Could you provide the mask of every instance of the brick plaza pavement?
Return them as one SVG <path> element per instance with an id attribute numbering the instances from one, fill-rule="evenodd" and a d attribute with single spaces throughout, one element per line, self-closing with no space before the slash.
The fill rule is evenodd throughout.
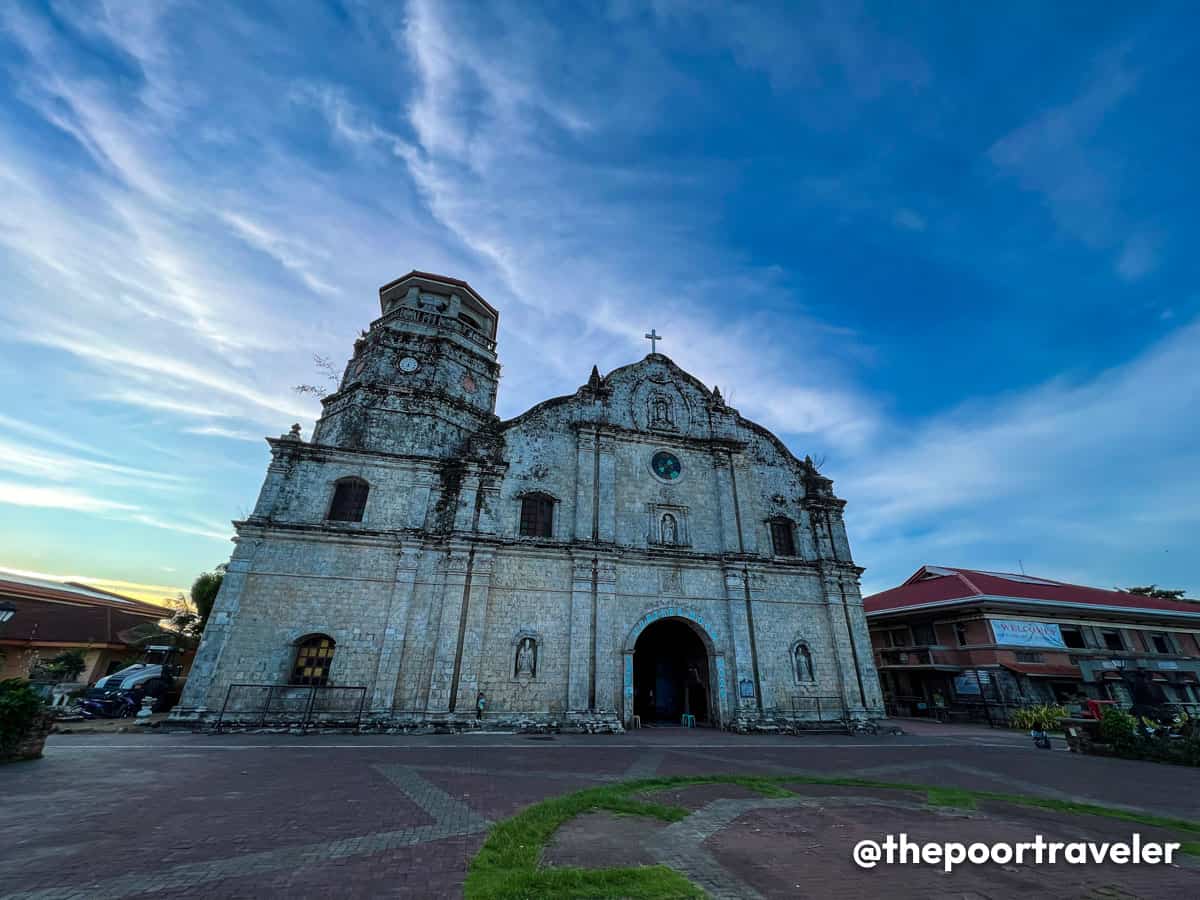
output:
<path id="1" fill-rule="evenodd" d="M 1190 769 L 1035 750 L 1025 735 L 982 729 L 948 729 L 877 738 L 740 736 L 704 730 L 655 729 L 618 736 L 535 737 L 484 733 L 455 736 L 344 736 L 137 734 L 51 736 L 44 760 L 0 768 L 0 898 L 226 897 L 459 896 L 469 859 L 482 843 L 488 825 L 555 794 L 632 778 L 715 773 L 851 775 L 1071 799 L 1167 815 L 1200 818 L 1200 773 Z M 753 863 L 755 842 L 737 838 L 738 831 L 711 835 L 714 858 L 732 860 L 767 897 L 796 873 Z M 804 805 L 751 806 L 741 812 L 761 816 L 763 861 L 781 852 L 780 834 L 794 831 Z"/>

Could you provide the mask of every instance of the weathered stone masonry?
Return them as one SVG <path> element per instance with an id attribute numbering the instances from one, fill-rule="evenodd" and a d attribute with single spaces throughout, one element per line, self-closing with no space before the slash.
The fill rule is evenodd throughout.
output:
<path id="1" fill-rule="evenodd" d="M 708 657 L 708 720 L 726 727 L 812 714 L 811 697 L 834 698 L 857 716 L 881 714 L 881 700 L 842 512 L 844 504 L 809 460 L 797 460 L 782 443 L 658 352 L 603 376 L 596 370 L 574 394 L 545 401 L 508 422 L 494 416 L 499 367 L 494 348 L 498 313 L 462 281 L 415 272 L 380 289 L 382 314 L 358 340 L 338 390 L 329 397 L 309 443 L 294 431 L 270 442 L 272 460 L 253 514 L 237 524 L 236 549 L 176 716 L 188 720 L 215 716 L 231 683 L 287 684 L 300 640 L 317 633 L 336 642 L 328 684 L 366 686 L 370 717 L 391 724 L 474 718 L 475 697 L 485 692 L 489 718 L 629 723 L 633 713 L 634 655 L 640 633 L 662 618 L 683 622 L 700 637 Z M 329 520 L 339 479 L 361 478 L 369 487 L 360 522 Z M 548 496 L 552 509 L 548 536 L 522 536 L 522 502 Z M 773 542 L 772 522 L 791 536 L 791 548 Z"/>

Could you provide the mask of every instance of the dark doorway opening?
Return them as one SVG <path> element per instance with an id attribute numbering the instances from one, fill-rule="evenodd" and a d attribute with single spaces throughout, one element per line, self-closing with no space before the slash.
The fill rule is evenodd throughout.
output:
<path id="1" fill-rule="evenodd" d="M 658 723 L 680 725 L 685 712 L 694 715 L 697 724 L 710 723 L 708 652 L 702 640 L 692 627 L 678 619 L 663 619 L 648 626 L 638 638 L 634 651 L 634 711 L 644 724 Z"/>

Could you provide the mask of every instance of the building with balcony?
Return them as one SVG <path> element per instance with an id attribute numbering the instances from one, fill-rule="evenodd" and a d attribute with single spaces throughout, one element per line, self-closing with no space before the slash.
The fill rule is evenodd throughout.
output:
<path id="1" fill-rule="evenodd" d="M 1075 701 L 1081 697 L 1114 700 L 1126 706 L 1175 704 L 1200 710 L 1200 601 L 1170 600 L 1064 583 L 1040 577 L 924 565 L 902 585 L 864 598 L 864 607 L 885 701 L 892 715 L 926 715 L 938 709 L 988 711 L 985 707 Z"/>

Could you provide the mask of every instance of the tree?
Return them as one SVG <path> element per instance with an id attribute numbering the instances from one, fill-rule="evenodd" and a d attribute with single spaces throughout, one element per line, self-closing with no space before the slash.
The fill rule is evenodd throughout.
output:
<path id="1" fill-rule="evenodd" d="M 82 650 L 64 650 L 44 664 L 43 668 L 45 672 L 60 681 L 74 681 L 87 665 Z"/>
<path id="2" fill-rule="evenodd" d="M 216 598 L 222 584 L 226 566 L 222 564 L 213 571 L 203 573 L 196 578 L 190 589 L 190 599 L 198 617 L 198 623 L 197 634 L 202 633 L 210 615 Z"/>
<path id="3" fill-rule="evenodd" d="M 1186 590 L 1177 590 L 1159 589 L 1155 583 L 1147 586 L 1125 588 L 1122 592 L 1148 597 L 1160 599 L 1178 600 L 1185 599 Z"/>
<path id="4" fill-rule="evenodd" d="M 156 624 L 140 624 L 121 632 L 118 637 L 131 646 L 143 647 L 149 644 L 168 642 L 183 648 L 193 648 L 198 645 L 220 589 L 226 569 L 225 564 L 220 564 L 213 571 L 201 573 L 194 581 L 187 599 L 180 593 L 170 605 L 171 612 Z"/>
<path id="5" fill-rule="evenodd" d="M 332 391 L 336 389 L 340 382 L 340 376 L 332 361 L 327 357 L 314 354 L 313 359 L 318 375 L 330 384 L 331 388 L 325 389 L 317 385 L 307 384 L 296 385 L 292 388 L 297 394 L 314 396 L 318 398 L 322 398 Z"/>

